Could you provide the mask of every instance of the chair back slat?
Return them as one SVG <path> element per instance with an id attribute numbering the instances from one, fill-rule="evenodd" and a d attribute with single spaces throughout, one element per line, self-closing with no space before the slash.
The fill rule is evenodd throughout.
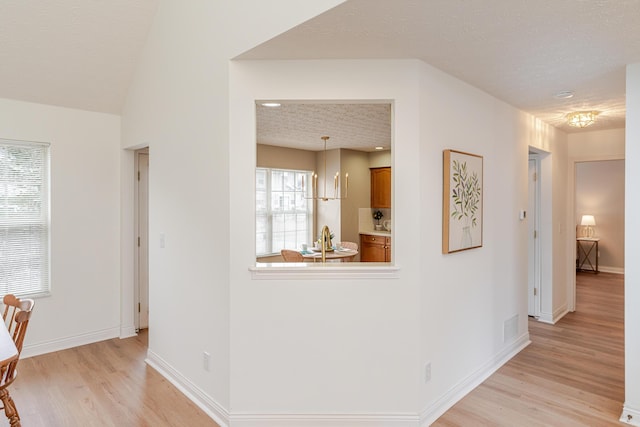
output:
<path id="1" fill-rule="evenodd" d="M 6 326 L 14 342 L 19 356 L 11 362 L 0 369 L 0 386 L 5 386 L 13 382 L 15 375 L 15 371 L 24 342 L 26 332 L 32 312 L 34 304 L 34 300 L 30 299 L 19 299 L 13 295 L 9 294 L 2 299 L 5 306 L 3 313 L 3 318 Z"/>

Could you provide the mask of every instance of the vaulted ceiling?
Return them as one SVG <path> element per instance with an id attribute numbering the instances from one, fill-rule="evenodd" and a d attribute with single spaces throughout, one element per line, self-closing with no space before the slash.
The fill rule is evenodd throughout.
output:
<path id="1" fill-rule="evenodd" d="M 624 127 L 625 110 L 625 64 L 640 63 L 640 0 L 349 0 L 243 54 L 240 59 L 409 58 L 418 58 L 510 104 L 568 132 L 576 130 L 565 125 L 565 114 L 578 109 L 600 111 L 599 121 L 589 130 Z M 158 4 L 158 0 L 111 0 L 107 1 L 61 0 L 50 2 L 39 0 L 2 0 L 0 8 L 0 97 L 119 114 Z M 567 100 L 554 97 L 556 92 L 571 90 L 575 95 Z"/>

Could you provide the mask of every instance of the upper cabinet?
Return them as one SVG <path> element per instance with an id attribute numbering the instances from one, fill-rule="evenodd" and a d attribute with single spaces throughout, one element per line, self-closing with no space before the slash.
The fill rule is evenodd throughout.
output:
<path id="1" fill-rule="evenodd" d="M 371 208 L 391 208 L 391 167 L 381 167 L 379 168 L 370 168 L 371 176 Z"/>

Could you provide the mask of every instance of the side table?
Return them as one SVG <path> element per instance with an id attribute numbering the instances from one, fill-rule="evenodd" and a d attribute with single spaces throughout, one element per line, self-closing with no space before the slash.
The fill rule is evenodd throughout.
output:
<path id="1" fill-rule="evenodd" d="M 582 237 L 576 239 L 577 248 L 576 271 L 589 271 L 597 274 L 599 271 L 598 267 L 599 257 L 599 238 L 590 238 Z M 594 263 L 590 260 L 594 257 Z M 584 265 L 588 263 L 588 268 Z M 594 252 L 593 256 L 590 255 Z"/>

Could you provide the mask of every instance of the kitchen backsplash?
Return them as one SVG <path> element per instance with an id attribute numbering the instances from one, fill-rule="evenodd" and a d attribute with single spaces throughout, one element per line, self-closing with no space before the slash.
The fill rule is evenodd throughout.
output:
<path id="1" fill-rule="evenodd" d="M 373 217 L 374 212 L 378 210 L 382 212 L 383 216 L 380 220 L 380 226 L 386 221 L 391 221 L 390 224 L 392 224 L 391 209 L 381 208 L 383 209 L 371 208 L 359 208 L 359 233 L 364 233 L 376 230 L 374 225 L 378 223 Z M 384 226 L 381 230 L 384 231 Z"/>

